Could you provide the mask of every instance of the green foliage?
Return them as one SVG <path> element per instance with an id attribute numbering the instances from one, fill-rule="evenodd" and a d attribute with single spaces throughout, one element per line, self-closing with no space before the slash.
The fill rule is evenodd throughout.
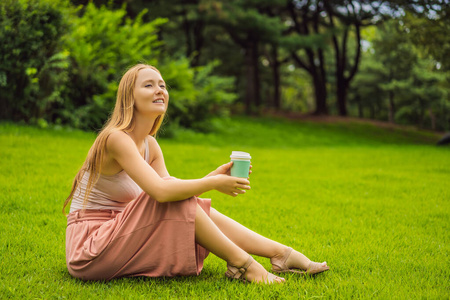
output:
<path id="1" fill-rule="evenodd" d="M 310 81 L 310 77 L 304 69 L 295 68 L 291 66 L 282 71 L 284 71 L 286 75 L 283 83 L 282 94 L 283 101 L 282 104 L 282 109 L 286 111 L 295 112 L 302 112 L 306 113 L 314 110 L 313 92 L 313 87 Z"/>
<path id="2" fill-rule="evenodd" d="M 114 10 L 104 6 L 97 7 L 91 2 L 85 6 L 75 9 L 64 2 L 53 2 L 45 0 L 18 1 L 8 0 L 0 3 L 1 20 L 0 37 L 3 42 L 0 47 L 0 70 L 1 118 L 35 123 L 42 127 L 46 127 L 50 124 L 65 124 L 78 128 L 89 130 L 101 128 L 115 104 L 118 85 L 121 76 L 127 68 L 141 62 L 153 65 L 159 68 L 169 85 L 173 107 L 169 108 L 169 113 L 172 120 L 173 127 L 182 126 L 203 130 L 210 128 L 206 121 L 215 116 L 226 116 L 228 110 L 227 106 L 236 98 L 230 91 L 232 85 L 231 79 L 212 75 L 212 71 L 219 63 L 213 62 L 203 67 L 191 68 L 188 59 L 182 57 L 178 59 L 171 59 L 161 51 L 163 43 L 158 36 L 159 27 L 168 21 L 159 17 L 150 22 L 143 21 L 147 10 L 142 10 L 134 19 L 128 18 L 125 6 Z"/>
<path id="3" fill-rule="evenodd" d="M 89 3 L 76 9 L 66 0 L 3 0 L 0 4 L 0 118 L 35 123 L 45 127 L 52 123 L 63 124 L 85 129 L 99 129 L 107 118 L 115 102 L 118 80 L 128 67 L 140 62 L 152 63 L 161 70 L 170 87 L 171 103 L 168 113 L 171 127 L 165 133 L 171 135 L 176 127 L 187 127 L 202 131 L 213 128 L 210 118 L 227 116 L 230 102 L 247 102 L 250 108 L 259 105 L 261 111 L 268 107 L 310 112 L 312 102 L 323 96 L 316 92 L 326 90 L 328 109 L 332 113 L 337 90 L 337 67 L 331 37 L 335 35 L 341 48 L 340 53 L 347 56 L 342 65 L 346 76 L 356 54 L 352 18 L 356 16 L 362 28 L 381 15 L 380 11 L 370 10 L 371 0 L 351 13 L 346 2 L 262 0 L 210 1 L 195 1 L 187 3 L 178 1 L 110 1 L 104 6 L 105 1 L 70 0 L 74 4 Z M 395 4 L 389 1 L 381 3 L 382 7 L 407 8 L 405 15 L 388 24 L 387 29 L 371 30 L 372 52 L 363 53 L 360 70 L 350 91 L 350 111 L 359 111 L 359 115 L 442 130 L 450 128 L 448 36 L 445 31 L 450 25 L 447 11 L 436 9 L 442 6 L 433 6 L 434 14 L 429 13 L 430 6 L 423 14 L 419 13 L 422 3 L 412 5 L 408 0 Z M 308 68 L 309 73 L 285 70 L 295 64 Z M 335 23 L 331 24 L 329 13 L 333 11 Z M 292 53 L 297 54 L 300 60 L 294 61 Z M 213 62 L 219 58 L 224 64 Z"/>
<path id="4" fill-rule="evenodd" d="M 174 129 L 179 126 L 205 132 L 210 131 L 214 129 L 210 121 L 214 117 L 227 117 L 229 114 L 229 108 L 232 102 L 236 99 L 236 95 L 230 91 L 233 86 L 233 82 L 232 78 L 216 76 L 212 72 L 219 62 L 215 61 L 205 66 L 193 68 L 189 68 L 189 62 L 186 60 L 170 61 L 162 65 L 161 70 L 165 80 L 169 87 L 170 102 L 168 113 L 168 125 L 163 134 L 169 136 L 174 134 Z"/>
<path id="5" fill-rule="evenodd" d="M 173 130 L 179 126 L 203 130 L 209 128 L 207 122 L 212 116 L 222 116 L 227 114 L 227 105 L 236 98 L 230 91 L 231 80 L 210 74 L 216 63 L 212 63 L 205 67 L 191 68 L 188 59 L 182 57 L 178 59 L 171 59 L 161 52 L 162 42 L 158 39 L 157 32 L 166 19 L 157 18 L 150 22 L 142 21 L 148 10 L 143 9 L 134 20 L 126 17 L 126 11 L 125 7 L 115 10 L 111 10 L 104 6 L 97 8 L 91 3 L 84 8 L 82 17 L 72 19 L 73 29 L 67 40 L 67 46 L 71 54 L 73 65 L 67 90 L 66 98 L 73 102 L 63 107 L 60 115 L 66 118 L 64 122 L 83 129 L 97 129 L 101 127 L 111 111 L 115 103 L 117 87 L 122 72 L 128 67 L 140 62 L 155 65 L 161 72 L 163 77 L 168 85 L 171 102 L 168 111 L 171 127 L 165 129 L 165 135 L 173 134 Z"/>
<path id="6" fill-rule="evenodd" d="M 448 33 L 450 30 L 450 19 L 448 15 L 450 12 L 447 5 L 447 9 L 438 10 L 438 11 L 434 13 L 432 18 L 428 18 L 420 17 L 407 12 L 402 20 L 407 28 L 409 29 L 411 39 L 415 46 L 421 49 L 425 55 L 436 60 L 444 71 L 450 71 L 450 57 L 448 54 L 450 51 L 450 36 Z"/>
<path id="7" fill-rule="evenodd" d="M 64 13 L 68 4 L 64 1 L 46 1 L 32 0 L 26 1 L 6 0 L 0 2 L 0 98 L 0 119 L 9 119 L 15 121 L 29 121 L 35 123 L 46 124 L 45 119 L 52 104 L 63 102 L 61 93 L 64 85 L 67 81 L 67 72 L 69 65 L 67 52 L 62 49 L 61 37 L 65 34 L 68 28 Z"/>
<path id="8" fill-rule="evenodd" d="M 116 93 L 120 76 L 128 67 L 140 62 L 156 65 L 160 53 L 158 49 L 161 43 L 157 38 L 157 28 L 167 20 L 157 19 L 148 23 L 142 22 L 142 17 L 146 12 L 145 10 L 133 20 L 126 18 L 126 11 L 124 7 L 117 10 L 111 10 L 104 6 L 98 8 L 90 2 L 84 9 L 81 17 L 73 17 L 71 21 L 72 29 L 66 38 L 66 46 L 70 54 L 72 65 L 69 75 L 70 79 L 65 89 L 64 97 L 69 100 L 61 109 L 59 114 L 62 118 L 61 122 L 70 124 L 78 128 L 89 129 L 99 129 L 107 118 L 115 103 Z"/>
<path id="9" fill-rule="evenodd" d="M 399 92 L 403 94 L 400 100 L 400 108 L 396 113 L 396 122 L 403 124 L 417 124 L 422 127 L 429 127 L 436 129 L 446 130 L 450 129 L 450 104 L 448 92 L 442 86 L 446 79 L 445 74 L 435 71 L 428 60 L 421 60 L 413 67 L 409 80 L 393 88 L 398 88 Z"/>
<path id="10" fill-rule="evenodd" d="M 360 72 L 356 77 L 353 86 L 353 102 L 360 106 L 360 111 L 369 110 L 368 115 L 373 118 L 381 119 L 403 124 L 414 124 L 420 127 L 441 130 L 450 130 L 450 103 L 448 99 L 448 75 L 436 69 L 436 61 L 422 55 L 418 48 L 411 42 L 411 38 L 403 24 L 397 20 L 392 20 L 376 30 L 378 34 L 373 41 L 373 47 L 365 53 Z M 361 111 L 363 117 L 368 114 Z"/>

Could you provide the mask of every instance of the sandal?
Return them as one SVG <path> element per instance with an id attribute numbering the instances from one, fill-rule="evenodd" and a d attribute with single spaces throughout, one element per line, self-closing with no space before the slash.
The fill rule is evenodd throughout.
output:
<path id="1" fill-rule="evenodd" d="M 293 249 L 289 247 L 281 258 L 276 258 L 278 259 L 271 258 L 272 270 L 273 273 L 293 273 L 307 275 L 312 275 L 320 273 L 329 270 L 329 268 L 327 265 L 325 268 L 319 263 L 311 261 L 306 270 L 301 270 L 297 268 L 291 268 L 287 267 L 286 262 L 293 250 Z"/>
<path id="2" fill-rule="evenodd" d="M 238 268 L 227 264 L 227 270 L 225 274 L 225 276 L 233 280 L 236 279 L 241 281 L 245 283 L 249 283 L 251 281 L 248 281 L 245 277 L 244 279 L 244 275 L 247 271 L 247 268 L 253 263 L 254 259 L 250 255 L 247 261 L 242 267 Z"/>
<path id="3" fill-rule="evenodd" d="M 252 264 L 254 260 L 252 256 L 249 256 L 249 257 L 246 263 L 241 267 L 240 268 L 227 264 L 227 270 L 225 274 L 225 276 L 232 280 L 239 280 L 245 283 L 251 283 L 251 281 L 250 281 L 244 277 L 244 276 L 247 271 L 248 267 Z M 267 272 L 268 276 L 267 277 L 264 281 L 256 282 L 257 283 L 264 283 L 268 284 L 279 283 L 283 283 L 284 279 Z M 282 281 L 277 281 L 280 280 Z"/>

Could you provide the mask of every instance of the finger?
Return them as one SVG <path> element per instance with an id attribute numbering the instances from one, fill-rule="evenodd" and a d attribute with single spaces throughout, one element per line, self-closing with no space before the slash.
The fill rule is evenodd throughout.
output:
<path id="1" fill-rule="evenodd" d="M 227 163 L 223 165 L 220 167 L 222 170 L 222 172 L 226 173 L 230 172 L 230 170 L 232 166 L 233 162 L 228 162 L 230 163 Z"/>
<path id="2" fill-rule="evenodd" d="M 224 168 L 228 168 L 231 167 L 232 163 L 233 162 L 229 162 L 224 164 L 220 167 Z"/>
<path id="3" fill-rule="evenodd" d="M 238 184 L 246 185 L 250 185 L 250 183 L 248 179 L 239 177 L 234 177 L 235 182 Z"/>
<path id="4" fill-rule="evenodd" d="M 249 190 L 252 188 L 248 185 L 240 185 L 236 187 L 239 189 L 248 190 Z"/>
<path id="5" fill-rule="evenodd" d="M 237 188 L 235 193 L 239 194 L 243 194 L 246 193 L 246 190 L 238 189 Z"/>

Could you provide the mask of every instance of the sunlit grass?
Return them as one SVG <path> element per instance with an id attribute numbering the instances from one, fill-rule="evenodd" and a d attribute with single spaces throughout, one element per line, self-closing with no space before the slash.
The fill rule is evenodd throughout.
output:
<path id="1" fill-rule="evenodd" d="M 428 133 L 377 128 L 371 125 L 346 123 L 322 124 L 261 119 L 248 120 L 236 118 L 222 126 L 220 133 L 208 134 L 180 132 L 172 140 L 160 139 L 170 174 L 180 178 L 193 178 L 205 175 L 219 165 L 228 161 L 232 150 L 248 151 L 252 154 L 253 173 L 250 178 L 252 190 L 240 197 L 232 198 L 213 191 L 204 195 L 212 198 L 214 207 L 254 230 L 295 248 L 314 260 L 326 260 L 331 267 L 330 271 L 312 278 L 289 275 L 284 286 L 256 286 L 227 281 L 224 276 L 225 264 L 215 256 L 210 255 L 200 276 L 168 279 L 125 278 L 104 282 L 85 282 L 72 278 L 65 267 L 64 250 L 65 219 L 61 212 L 62 203 L 69 191 L 73 177 L 83 161 L 96 135 L 77 131 L 59 130 L 45 130 L 4 124 L 0 126 L 0 184 L 2 208 L 0 212 L 0 298 L 104 298 L 108 299 L 127 298 L 212 298 L 216 299 L 233 298 L 247 299 L 258 298 L 392 298 L 448 298 L 450 272 L 448 268 L 450 197 L 450 149 L 436 147 L 431 142 L 437 137 Z M 265 267 L 270 268 L 269 260 L 257 258 Z"/>

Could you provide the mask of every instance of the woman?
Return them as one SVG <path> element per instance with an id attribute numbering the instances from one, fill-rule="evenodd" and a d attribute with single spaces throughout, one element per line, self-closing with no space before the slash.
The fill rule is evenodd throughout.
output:
<path id="1" fill-rule="evenodd" d="M 105 280 L 125 276 L 161 276 L 198 275 L 202 269 L 204 260 L 210 251 L 227 262 L 227 277 L 258 283 L 282 283 L 284 279 L 268 272 L 257 262 L 248 253 L 270 258 L 275 273 L 296 272 L 312 274 L 328 270 L 327 263 L 314 263 L 297 251 L 255 233 L 210 207 L 210 200 L 202 199 L 195 196 L 214 189 L 231 196 L 243 194 L 250 189 L 249 180 L 230 176 L 231 163 L 224 164 L 203 178 L 194 180 L 181 180 L 170 177 L 165 165 L 162 152 L 154 137 L 160 126 L 168 106 L 169 96 L 163 79 L 159 71 L 152 66 L 140 64 L 129 69 L 120 81 L 115 108 L 110 119 L 98 136 L 88 154 L 87 159 L 75 178 L 71 192 L 64 204 L 64 208 L 72 200 L 66 233 L 66 259 L 69 272 L 75 277 L 85 280 Z"/>

